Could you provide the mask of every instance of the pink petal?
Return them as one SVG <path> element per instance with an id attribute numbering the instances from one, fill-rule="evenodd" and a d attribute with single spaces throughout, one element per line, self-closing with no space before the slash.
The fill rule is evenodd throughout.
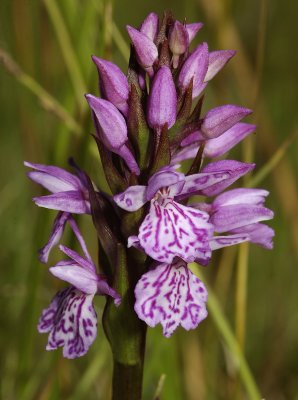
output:
<path id="1" fill-rule="evenodd" d="M 85 200 L 83 193 L 76 191 L 68 191 L 66 192 L 61 192 L 50 195 L 38 197 L 33 198 L 33 200 L 38 206 L 50 209 L 63 211 L 71 213 L 80 214 L 90 214 L 90 206 L 89 202 Z"/>
<path id="2" fill-rule="evenodd" d="M 130 212 L 138 210 L 140 208 L 147 202 L 145 194 L 146 192 L 146 186 L 138 185 L 134 185 L 136 186 L 132 186 L 128 187 L 128 189 L 121 193 L 114 196 L 113 198 L 116 204 L 121 208 L 125 210 Z"/>
<path id="3" fill-rule="evenodd" d="M 150 212 L 148 213 L 140 227 L 138 236 L 139 244 L 149 256 L 158 261 L 170 263 L 177 256 L 188 262 L 192 262 L 196 260 L 204 265 L 209 262 L 211 254 L 209 246 L 209 239 L 212 234 L 212 225 L 207 222 L 209 218 L 208 214 L 190 207 L 186 207 L 166 198 L 159 198 L 161 199 L 151 201 Z"/>
<path id="4" fill-rule="evenodd" d="M 169 197 L 174 197 L 177 193 L 181 191 L 184 184 L 185 178 L 184 174 L 180 173 L 175 170 L 177 166 L 173 167 L 167 167 L 162 169 L 156 173 L 150 178 L 148 182 L 148 186 L 146 192 L 146 196 L 147 200 L 151 200 L 160 189 L 164 188 L 168 189 Z"/>
<path id="5" fill-rule="evenodd" d="M 212 250 L 213 251 L 218 249 L 221 248 L 237 244 L 244 242 L 249 241 L 249 235 L 244 232 L 245 233 L 231 235 L 223 236 L 214 236 L 210 241 L 210 246 Z"/>
<path id="6" fill-rule="evenodd" d="M 93 295 L 87 295 L 72 287 L 70 287 L 57 293 L 48 307 L 43 311 L 38 324 L 38 329 L 40 333 L 49 332 L 48 343 L 46 347 L 47 350 L 54 350 L 59 347 L 63 347 L 63 356 L 71 359 L 85 355 L 95 339 L 97 334 L 97 317 L 93 305 Z"/>
<path id="7" fill-rule="evenodd" d="M 196 328 L 201 321 L 207 317 L 207 312 L 205 304 L 208 296 L 207 291 L 204 285 L 188 268 L 186 263 L 179 259 L 179 262 L 170 265 L 164 264 L 160 264 L 154 269 L 143 275 L 137 284 L 135 290 L 136 302 L 134 307 L 138 317 L 146 322 L 149 326 L 153 327 L 160 323 L 163 327 L 163 334 L 167 337 L 171 336 L 179 325 L 188 330 Z"/>
<path id="8" fill-rule="evenodd" d="M 53 247 L 58 244 L 62 236 L 64 229 L 66 223 L 70 217 L 70 214 L 65 212 L 59 212 L 54 222 L 52 230 L 50 234 L 50 237 L 47 243 L 43 248 L 39 250 L 39 260 L 43 263 L 47 263 L 48 261 L 49 255 Z"/>
<path id="9" fill-rule="evenodd" d="M 69 283 L 81 291 L 86 294 L 92 294 L 94 295 L 97 291 L 97 285 L 98 279 L 97 275 L 93 272 L 87 269 L 83 268 L 76 264 L 68 265 L 61 265 L 60 266 L 58 262 L 57 265 L 49 269 L 52 274 L 56 277 L 60 279 Z"/>
<path id="10" fill-rule="evenodd" d="M 258 206 L 251 204 L 234 204 L 232 205 L 222 206 L 211 216 L 210 220 L 214 227 L 215 231 L 220 233 L 225 232 L 248 225 L 256 223 L 262 221 L 272 219 L 274 215 L 271 210 L 262 206 Z"/>

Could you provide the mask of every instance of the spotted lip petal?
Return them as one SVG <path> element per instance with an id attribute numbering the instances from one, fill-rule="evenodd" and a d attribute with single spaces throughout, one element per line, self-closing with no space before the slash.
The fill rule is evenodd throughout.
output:
<path id="1" fill-rule="evenodd" d="M 192 262 L 196 260 L 203 265 L 207 265 L 210 260 L 211 254 L 209 246 L 209 240 L 213 232 L 212 225 L 207 222 L 209 218 L 208 214 L 192 208 L 181 205 L 172 200 L 159 198 L 160 199 L 151 201 L 150 210 L 140 227 L 138 236 L 139 244 L 134 240 L 131 244 L 137 247 L 141 246 L 145 252 L 147 254 L 154 259 L 161 262 L 171 263 L 176 255 L 187 262 Z"/>
<path id="2" fill-rule="evenodd" d="M 201 321 L 207 317 L 207 312 L 205 304 L 208 296 L 206 288 L 200 280 L 188 269 L 187 264 L 181 260 L 172 264 L 161 264 L 143 275 L 137 284 L 135 290 L 136 303 L 134 308 L 139 318 L 146 322 L 150 327 L 154 327 L 160 322 L 163 327 L 163 333 L 165 337 L 170 337 L 180 324 L 185 330 L 195 329 Z"/>
<path id="3" fill-rule="evenodd" d="M 59 347 L 63 347 L 63 356 L 71 359 L 85 355 L 96 337 L 97 333 L 97 318 L 96 313 L 93 307 L 93 295 L 87 295 L 83 293 L 71 286 L 57 293 L 48 307 L 43 311 L 38 324 L 38 329 L 40 333 L 44 333 L 49 332 L 48 343 L 46 347 L 47 350 L 54 350 Z"/>

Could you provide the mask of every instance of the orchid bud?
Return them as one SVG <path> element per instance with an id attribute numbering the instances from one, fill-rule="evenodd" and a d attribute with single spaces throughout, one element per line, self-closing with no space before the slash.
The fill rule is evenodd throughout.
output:
<path id="1" fill-rule="evenodd" d="M 128 140 L 126 123 L 124 118 L 117 108 L 113 104 L 106 100 L 98 98 L 87 93 L 86 98 L 88 103 L 93 113 L 92 113 L 98 136 L 106 147 L 106 148 L 122 157 L 132 172 L 138 175 L 139 173 L 139 169 L 133 156 L 126 144 L 127 140 Z"/>
<path id="2" fill-rule="evenodd" d="M 185 27 L 181 22 L 177 21 L 176 20 L 172 26 L 171 26 L 169 34 L 169 47 L 173 54 L 173 67 L 176 68 L 178 67 L 179 57 L 181 55 L 187 51 L 189 44 L 189 36 L 187 31 Z"/>
<path id="3" fill-rule="evenodd" d="M 140 65 L 147 71 L 150 76 L 153 76 L 153 63 L 157 60 L 158 56 L 158 50 L 156 46 L 151 39 L 150 39 L 143 33 L 130 26 L 127 26 L 127 30 L 136 52 L 137 59 Z"/>
<path id="4" fill-rule="evenodd" d="M 146 35 L 150 40 L 154 41 L 156 37 L 158 29 L 159 21 L 158 15 L 152 12 L 146 17 L 142 24 L 140 28 L 140 32 Z"/>
<path id="5" fill-rule="evenodd" d="M 189 44 L 192 41 L 198 32 L 203 26 L 203 23 L 199 23 L 201 22 L 197 23 L 186 24 L 185 27 L 188 33 L 189 39 Z"/>
<path id="6" fill-rule="evenodd" d="M 128 112 L 128 106 L 127 102 L 129 94 L 129 88 L 127 79 L 123 72 L 120 69 L 120 68 L 111 62 L 92 56 L 92 59 L 96 66 L 100 77 L 100 89 L 102 96 L 113 104 L 126 116 Z"/>
<path id="7" fill-rule="evenodd" d="M 201 43 L 196 49 L 186 60 L 183 65 L 180 72 L 178 79 L 178 85 L 181 90 L 184 91 L 186 90 L 192 79 L 193 79 L 193 98 L 197 97 L 202 91 L 206 87 L 206 83 L 204 83 L 204 79 L 206 75 L 208 67 L 209 58 L 208 53 L 208 48 L 207 43 Z"/>
<path id="8" fill-rule="evenodd" d="M 169 129 L 174 125 L 176 118 L 177 98 L 175 86 L 170 69 L 166 66 L 162 66 L 158 71 L 155 76 L 152 85 L 149 96 L 147 114 L 148 122 L 150 126 L 155 129 L 161 129 L 166 123 Z"/>
<path id="9" fill-rule="evenodd" d="M 209 111 L 204 118 L 200 129 L 203 136 L 207 139 L 212 139 L 216 138 L 225 132 L 246 116 L 252 113 L 252 110 L 242 107 L 234 105 L 223 105 L 215 108 Z"/>
<path id="10" fill-rule="evenodd" d="M 236 53 L 236 51 L 230 50 L 221 50 L 217 51 L 214 51 L 209 53 L 209 63 L 207 72 L 204 81 L 207 82 L 211 80 L 227 63 Z"/>

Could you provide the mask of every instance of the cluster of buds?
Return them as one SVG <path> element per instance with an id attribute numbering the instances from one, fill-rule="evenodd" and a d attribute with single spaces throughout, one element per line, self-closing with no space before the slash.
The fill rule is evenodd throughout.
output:
<path id="1" fill-rule="evenodd" d="M 116 306 L 120 304 L 122 293 L 118 293 L 117 255 L 122 245 L 126 254 L 127 270 L 135 295 L 134 310 L 138 317 L 152 327 L 160 322 L 165 336 L 169 337 L 179 325 L 188 330 L 196 328 L 207 315 L 206 304 L 208 295 L 205 286 L 191 271 L 188 264 L 194 262 L 207 266 L 215 249 L 249 241 L 270 249 L 272 245 L 273 230 L 260 222 L 272 218 L 274 213 L 263 205 L 268 191 L 260 189 L 237 188 L 224 191 L 237 180 L 254 169 L 255 165 L 221 158 L 206 164 L 206 160 L 223 156 L 234 146 L 255 130 L 254 125 L 240 121 L 252 111 L 237 105 L 222 105 L 208 111 L 202 116 L 203 92 L 210 81 L 236 53 L 231 50 L 209 51 L 207 43 L 202 43 L 190 51 L 190 43 L 202 27 L 202 23 L 184 24 L 173 19 L 172 14 L 166 13 L 161 22 L 156 14 L 150 13 L 138 30 L 128 25 L 127 30 L 132 43 L 127 77 L 114 63 L 92 56 L 98 71 L 100 98 L 87 93 L 86 98 L 90 107 L 95 129 L 94 137 L 98 147 L 104 173 L 111 191 L 108 195 L 94 185 L 87 174 L 72 163 L 75 175 L 56 167 L 25 163 L 35 171 L 29 172 L 29 177 L 49 190 L 52 194 L 33 199 L 38 206 L 59 210 L 48 244 L 40 252 L 40 260 L 47 263 L 50 250 L 60 242 L 64 226 L 68 223 L 79 241 L 84 257 L 60 244 L 60 249 L 70 258 L 49 269 L 53 275 L 70 283 L 70 287 L 58 293 L 40 318 L 39 331 L 50 333 L 47 350 L 63 346 L 65 357 L 75 357 L 85 354 L 96 335 L 96 315 L 92 305 L 94 295 L 106 295 L 112 297 Z M 91 214 L 98 236 L 101 251 L 105 257 L 99 257 L 101 274 L 97 273 L 72 214 Z M 187 172 L 185 160 L 192 160 Z"/>

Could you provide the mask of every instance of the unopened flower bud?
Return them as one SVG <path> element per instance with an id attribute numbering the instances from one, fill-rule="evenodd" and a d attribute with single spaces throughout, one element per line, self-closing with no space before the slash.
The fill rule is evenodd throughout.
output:
<path id="1" fill-rule="evenodd" d="M 134 46 L 139 64 L 147 71 L 150 76 L 153 76 L 153 63 L 157 60 L 158 56 L 158 50 L 156 46 L 150 38 L 143 33 L 130 26 L 127 26 L 127 30 L 131 40 Z"/>
<path id="2" fill-rule="evenodd" d="M 140 32 L 144 34 L 150 39 L 153 41 L 155 40 L 157 33 L 158 29 L 159 21 L 158 15 L 152 12 L 146 17 L 142 24 L 140 28 Z"/>
<path id="3" fill-rule="evenodd" d="M 93 113 L 94 121 L 99 138 L 109 150 L 119 155 L 123 158 L 130 169 L 134 174 L 139 174 L 139 169 L 133 156 L 126 143 L 128 139 L 126 122 L 124 118 L 117 108 L 113 104 L 106 100 L 98 98 L 87 93 L 86 98 L 88 103 Z"/>
<path id="4" fill-rule="evenodd" d="M 208 67 L 209 58 L 208 53 L 208 47 L 207 43 L 201 43 L 196 49 L 186 60 L 183 65 L 180 72 L 178 79 L 178 85 L 181 90 L 184 91 L 186 90 L 192 79 L 193 79 L 193 98 L 197 97 L 202 91 L 206 87 L 206 83 L 204 83 L 204 79 L 206 75 Z"/>
<path id="5" fill-rule="evenodd" d="M 129 89 L 128 82 L 126 77 L 119 67 L 111 62 L 92 56 L 92 59 L 96 66 L 100 77 L 100 89 L 102 96 L 113 104 L 126 116 L 128 112 L 128 106 L 127 102 L 129 94 Z"/>
<path id="6" fill-rule="evenodd" d="M 185 27 L 181 22 L 177 21 L 176 20 L 172 26 L 171 26 L 169 34 L 169 47 L 173 54 L 173 67 L 176 68 L 178 67 L 179 57 L 181 55 L 187 51 L 189 44 L 189 36 L 187 31 Z"/>
<path id="7" fill-rule="evenodd" d="M 149 126 L 155 129 L 161 129 L 166 123 L 169 129 L 173 126 L 176 120 L 177 96 L 175 86 L 170 69 L 166 66 L 162 66 L 155 75 L 149 95 L 147 115 Z"/>

